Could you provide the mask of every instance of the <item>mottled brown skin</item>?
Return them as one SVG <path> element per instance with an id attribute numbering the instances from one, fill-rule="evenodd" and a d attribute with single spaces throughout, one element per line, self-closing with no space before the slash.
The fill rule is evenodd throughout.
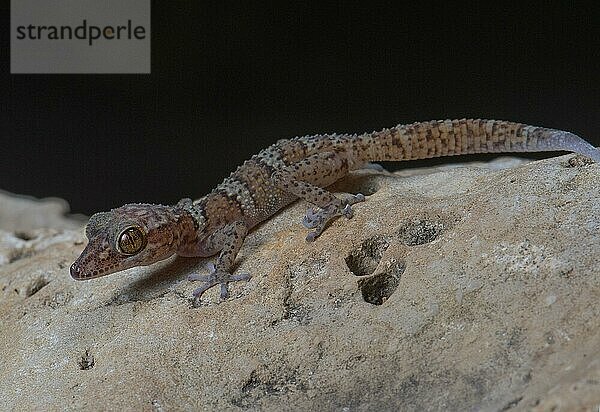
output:
<path id="1" fill-rule="evenodd" d="M 129 268 L 151 264 L 169 257 L 175 252 L 184 251 L 187 245 L 196 241 L 197 234 L 195 228 L 195 223 L 191 215 L 179 207 L 145 204 L 128 204 L 108 212 L 98 213 L 92 216 L 86 228 L 86 235 L 90 241 L 78 259 L 71 267 L 71 274 L 75 279 L 82 280 L 96 278 Z M 130 227 L 140 228 L 145 234 L 146 241 L 143 249 L 138 253 L 131 255 L 127 255 L 120 250 L 116 242 L 120 234 Z"/>
<path id="2" fill-rule="evenodd" d="M 136 266 L 149 265 L 176 254 L 191 257 L 203 257 L 219 254 L 213 269 L 209 275 L 191 275 L 190 280 L 202 280 L 202 286 L 193 292 L 197 302 L 206 290 L 216 285 L 221 285 L 221 298 L 226 299 L 228 282 L 250 279 L 248 274 L 231 275 L 231 269 L 248 231 L 300 197 L 318 207 L 308 209 L 302 224 L 311 229 L 306 239 L 311 242 L 320 235 L 330 221 L 338 216 L 352 217 L 352 204 L 366 200 L 362 194 L 345 196 L 341 199 L 324 189 L 352 171 L 371 161 L 396 161 L 475 153 L 524 152 L 564 150 L 581 153 L 600 163 L 600 151 L 573 133 L 503 121 L 472 119 L 462 119 L 414 123 L 360 135 L 320 135 L 281 140 L 248 160 L 206 196 L 195 201 L 184 199 L 174 206 L 131 204 L 92 216 L 85 231 L 90 242 L 71 268 L 71 277 L 79 280 L 95 278 Z"/>

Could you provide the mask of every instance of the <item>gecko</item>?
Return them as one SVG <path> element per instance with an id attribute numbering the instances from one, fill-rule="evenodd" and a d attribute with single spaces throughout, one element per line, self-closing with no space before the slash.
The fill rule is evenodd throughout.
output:
<path id="1" fill-rule="evenodd" d="M 306 241 L 315 241 L 333 219 L 339 217 L 352 218 L 354 204 L 365 201 L 365 196 L 359 193 L 337 196 L 325 189 L 352 171 L 372 162 L 412 160 L 475 153 L 526 152 L 565 150 L 580 153 L 600 163 L 600 150 L 571 132 L 507 121 L 474 119 L 430 121 L 401 125 L 375 132 L 360 134 L 334 134 L 314 135 L 280 140 L 242 164 L 209 194 L 196 200 L 185 198 L 174 205 L 142 204 L 127 204 L 121 207 L 92 215 L 85 229 L 88 243 L 70 269 L 71 277 L 76 280 L 93 279 L 138 266 L 146 266 L 176 255 L 187 257 L 206 257 L 218 255 L 208 274 L 191 274 L 187 279 L 200 282 L 200 286 L 192 292 L 194 302 L 199 302 L 204 292 L 219 284 L 221 300 L 228 299 L 228 283 L 251 279 L 251 274 L 234 274 L 231 269 L 249 231 L 297 199 L 303 199 L 312 204 L 301 222 L 309 230 Z"/>

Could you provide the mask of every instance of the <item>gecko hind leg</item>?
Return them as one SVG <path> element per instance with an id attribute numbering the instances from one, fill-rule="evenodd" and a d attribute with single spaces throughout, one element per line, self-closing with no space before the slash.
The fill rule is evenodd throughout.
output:
<path id="1" fill-rule="evenodd" d="M 330 221 L 340 215 L 350 219 L 353 214 L 351 205 L 366 200 L 363 194 L 349 195 L 341 199 L 335 196 L 330 192 L 322 188 L 332 184 L 347 174 L 349 170 L 348 154 L 342 151 L 329 151 L 314 154 L 287 167 L 274 173 L 271 177 L 278 188 L 305 200 L 317 206 L 317 209 L 309 208 L 302 222 L 306 228 L 315 229 L 307 234 L 306 241 L 313 241 L 323 232 Z"/>

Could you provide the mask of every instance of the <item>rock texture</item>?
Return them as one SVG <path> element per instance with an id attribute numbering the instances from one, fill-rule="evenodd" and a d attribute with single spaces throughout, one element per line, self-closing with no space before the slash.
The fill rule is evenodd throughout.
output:
<path id="1" fill-rule="evenodd" d="M 35 229 L 43 228 L 58 229 L 75 229 L 81 226 L 86 220 L 84 216 L 80 215 L 68 215 L 69 209 L 67 202 L 62 199 L 56 198 L 36 199 L 30 196 L 16 195 L 0 190 L 0 229 L 7 231 L 14 231 L 21 233 Z"/>
<path id="2" fill-rule="evenodd" d="M 232 285 L 232 299 L 219 303 L 214 289 L 201 307 L 192 308 L 190 294 L 195 286 L 184 280 L 189 272 L 202 269 L 208 260 L 177 259 L 87 282 L 71 281 L 67 268 L 84 246 L 83 231 L 69 220 L 62 228 L 35 229 L 8 223 L 2 218 L 0 272 L 0 410 L 246 410 L 524 410 L 597 410 L 600 400 L 600 270 L 597 260 L 600 249 L 600 166 L 567 156 L 535 162 L 501 161 L 492 164 L 395 173 L 360 171 L 339 183 L 335 189 L 369 194 L 367 202 L 356 206 L 353 220 L 337 220 L 315 243 L 304 243 L 305 231 L 299 223 L 307 204 L 297 203 L 251 233 L 240 254 L 238 271 L 253 273 L 251 282 Z M 45 212 L 33 201 L 19 206 L 34 218 L 46 223 Z M 13 200 L 2 194 L 0 207 Z"/>

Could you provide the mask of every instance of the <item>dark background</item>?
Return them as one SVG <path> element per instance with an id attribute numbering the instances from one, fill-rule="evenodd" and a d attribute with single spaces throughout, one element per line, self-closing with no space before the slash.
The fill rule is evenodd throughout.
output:
<path id="1" fill-rule="evenodd" d="M 452 1 L 441 7 L 424 2 L 409 6 L 382 8 L 366 3 L 361 6 L 292 3 L 276 9 L 249 2 L 211 4 L 195 1 L 179 2 L 152 2 L 152 75 L 11 75 L 9 61 L 9 8 L 3 8 L 0 98 L 0 189 L 41 197 L 58 196 L 67 199 L 75 212 L 90 213 L 130 202 L 175 203 L 180 197 L 201 197 L 251 155 L 280 138 L 324 132 L 362 132 L 420 120 L 469 117 L 498 118 L 573 131 L 600 146 L 598 122 L 600 105 L 600 50 L 599 15 L 582 8 L 545 2 L 538 7 L 515 9 L 513 5 L 478 3 L 460 9 Z"/>

